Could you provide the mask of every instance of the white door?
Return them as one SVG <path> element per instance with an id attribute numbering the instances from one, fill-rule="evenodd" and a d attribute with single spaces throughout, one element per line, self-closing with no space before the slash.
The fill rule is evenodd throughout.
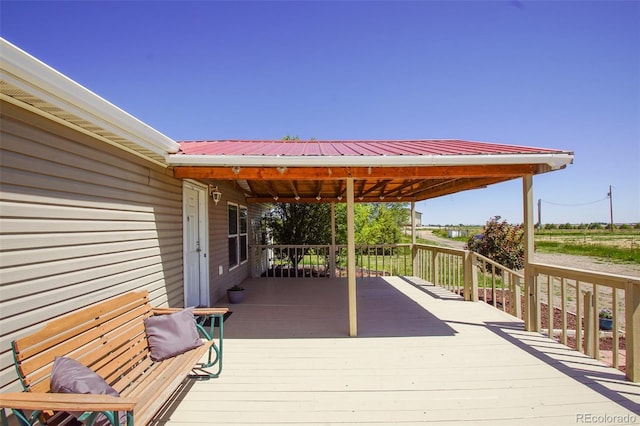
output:
<path id="1" fill-rule="evenodd" d="M 208 242 L 206 224 L 206 189 L 198 186 L 185 183 L 183 191 L 184 213 L 184 279 L 185 307 L 198 306 L 209 306 L 208 259 Z"/>

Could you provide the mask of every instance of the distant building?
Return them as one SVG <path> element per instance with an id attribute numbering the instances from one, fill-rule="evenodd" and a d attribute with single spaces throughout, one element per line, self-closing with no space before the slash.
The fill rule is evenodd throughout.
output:
<path id="1" fill-rule="evenodd" d="M 422 226 L 422 213 L 417 211 L 415 213 L 415 226 L 418 227 Z"/>
<path id="2" fill-rule="evenodd" d="M 415 211 L 415 226 L 417 227 L 421 227 L 422 225 L 422 213 L 417 211 Z M 408 213 L 408 221 L 407 226 L 411 226 L 411 210 L 409 209 L 407 209 Z"/>

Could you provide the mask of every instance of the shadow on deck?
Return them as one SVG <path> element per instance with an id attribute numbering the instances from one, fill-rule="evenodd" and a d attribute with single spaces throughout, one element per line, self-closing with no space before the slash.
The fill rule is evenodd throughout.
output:
<path id="1" fill-rule="evenodd" d="M 227 304 L 225 299 L 219 301 L 215 306 L 228 306 L 233 313 L 225 323 L 225 338 L 325 338 L 348 337 L 349 332 L 347 290 L 347 278 L 319 279 L 274 278 L 270 279 L 259 278 L 247 280 L 243 284 L 246 294 L 244 302 L 240 304 Z M 360 278 L 357 284 L 358 337 L 454 336 L 455 330 L 386 280 L 381 278 Z M 463 299 L 437 287 L 428 286 L 431 297 L 446 297 L 450 300 L 463 303 Z M 426 282 L 420 286 L 427 288 Z"/>

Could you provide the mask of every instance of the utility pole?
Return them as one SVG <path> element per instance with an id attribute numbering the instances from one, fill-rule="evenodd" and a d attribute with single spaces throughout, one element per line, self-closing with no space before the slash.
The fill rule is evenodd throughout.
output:
<path id="1" fill-rule="evenodd" d="M 538 211 L 538 217 L 537 228 L 539 232 L 541 228 L 541 199 L 538 199 L 537 207 Z"/>
<path id="2" fill-rule="evenodd" d="M 612 197 L 613 199 L 612 192 L 612 187 L 613 186 L 609 185 L 609 191 L 607 195 L 609 197 L 610 203 L 610 229 L 612 233 L 614 231 L 613 224 L 613 210 Z"/>

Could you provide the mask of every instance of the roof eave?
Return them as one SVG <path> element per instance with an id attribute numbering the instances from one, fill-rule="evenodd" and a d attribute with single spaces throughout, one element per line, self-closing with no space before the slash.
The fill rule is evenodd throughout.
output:
<path id="1" fill-rule="evenodd" d="M 179 151 L 180 145 L 170 138 L 161 133 L 72 80 L 0 37 L 0 47 L 2 54 L 0 61 L 1 79 L 19 88 L 83 119 L 128 140 L 142 148 L 162 156 Z"/>
<path id="2" fill-rule="evenodd" d="M 165 157 L 167 163 L 172 166 L 231 167 L 361 167 L 417 167 L 440 166 L 491 165 L 522 164 L 542 164 L 548 166 L 549 171 L 561 169 L 572 163 L 574 153 L 564 152 L 557 153 L 517 154 L 442 155 L 396 156 L 278 156 L 226 155 L 194 155 L 172 154 Z"/>

